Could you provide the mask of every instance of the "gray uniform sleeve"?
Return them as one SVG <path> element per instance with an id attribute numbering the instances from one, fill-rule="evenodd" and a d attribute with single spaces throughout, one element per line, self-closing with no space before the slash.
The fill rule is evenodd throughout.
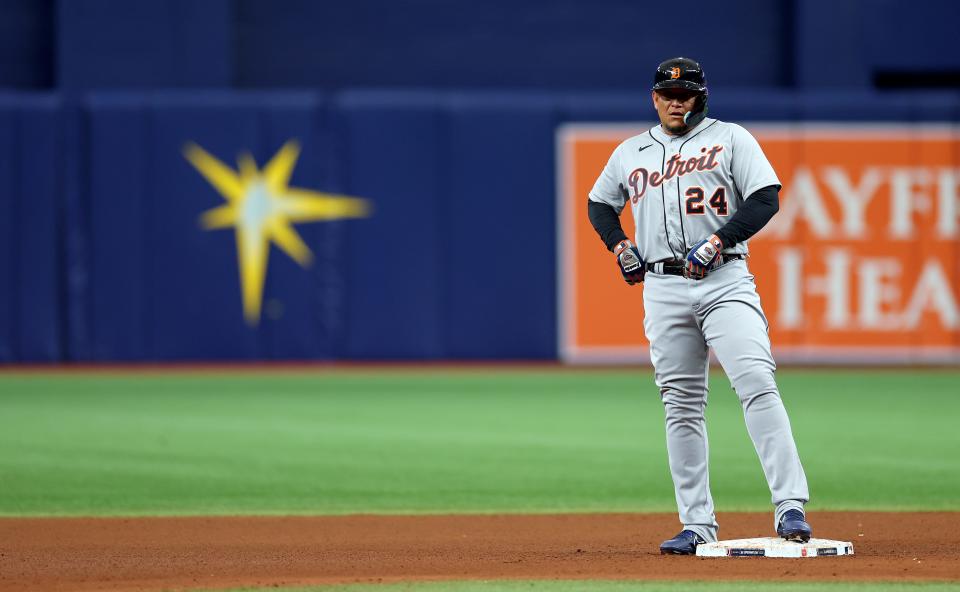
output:
<path id="1" fill-rule="evenodd" d="M 732 145 L 731 172 L 733 179 L 743 198 L 747 198 L 763 187 L 775 186 L 779 191 L 781 184 L 773 168 L 766 157 L 756 139 L 745 129 L 738 125 L 732 124 L 731 147 Z"/>
<path id="2" fill-rule="evenodd" d="M 620 187 L 621 183 L 620 178 L 620 155 L 621 149 L 619 146 L 614 151 L 589 194 L 589 199 L 594 202 L 605 203 L 613 207 L 618 215 L 621 213 L 625 205 L 625 200 Z"/>

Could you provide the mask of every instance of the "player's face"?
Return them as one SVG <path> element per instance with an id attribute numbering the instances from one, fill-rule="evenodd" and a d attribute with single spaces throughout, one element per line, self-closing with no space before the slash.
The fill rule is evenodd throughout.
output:
<path id="1" fill-rule="evenodd" d="M 696 101 L 697 93 L 683 89 L 662 89 L 652 93 L 653 102 L 663 128 L 671 134 L 679 134 L 686 130 L 686 125 L 683 121 L 683 115 L 692 110 Z"/>

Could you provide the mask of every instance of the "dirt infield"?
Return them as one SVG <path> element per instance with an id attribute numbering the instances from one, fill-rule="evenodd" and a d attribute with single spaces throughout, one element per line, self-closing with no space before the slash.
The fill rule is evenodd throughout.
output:
<path id="1" fill-rule="evenodd" d="M 830 513 L 811 514 L 817 536 L 854 541 L 856 556 L 809 559 L 707 559 L 658 555 L 658 543 L 679 529 L 674 514 L 634 514 L 281 517 L 115 518 L 0 518 L 0 590 L 147 590 L 453 579 L 773 579 L 789 575 L 793 580 L 960 580 L 960 513 Z M 722 539 L 771 535 L 770 514 L 721 514 Z"/>

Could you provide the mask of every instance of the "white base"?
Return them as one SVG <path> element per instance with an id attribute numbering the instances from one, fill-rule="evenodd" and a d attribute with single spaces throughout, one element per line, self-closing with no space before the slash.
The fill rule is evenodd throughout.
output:
<path id="1" fill-rule="evenodd" d="M 787 541 L 781 538 L 749 538 L 708 543 L 697 545 L 696 556 L 709 557 L 741 557 L 746 556 L 784 558 L 792 558 L 854 555 L 853 546 L 851 542 L 812 538 L 809 542 L 803 543 Z"/>

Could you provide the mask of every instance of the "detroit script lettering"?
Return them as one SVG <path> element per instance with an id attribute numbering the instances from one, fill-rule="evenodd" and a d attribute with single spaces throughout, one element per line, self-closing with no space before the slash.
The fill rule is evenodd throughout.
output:
<path id="1" fill-rule="evenodd" d="M 723 149 L 723 145 L 715 145 L 710 148 L 701 148 L 702 156 L 682 160 L 679 153 L 673 155 L 666 163 L 666 169 L 663 173 L 655 170 L 651 172 L 644 168 L 638 168 L 632 171 L 628 179 L 629 184 L 633 190 L 632 202 L 636 203 L 644 194 L 648 186 L 658 187 L 664 182 L 676 176 L 681 176 L 696 171 L 708 171 L 714 169 L 719 164 L 717 156 Z"/>

